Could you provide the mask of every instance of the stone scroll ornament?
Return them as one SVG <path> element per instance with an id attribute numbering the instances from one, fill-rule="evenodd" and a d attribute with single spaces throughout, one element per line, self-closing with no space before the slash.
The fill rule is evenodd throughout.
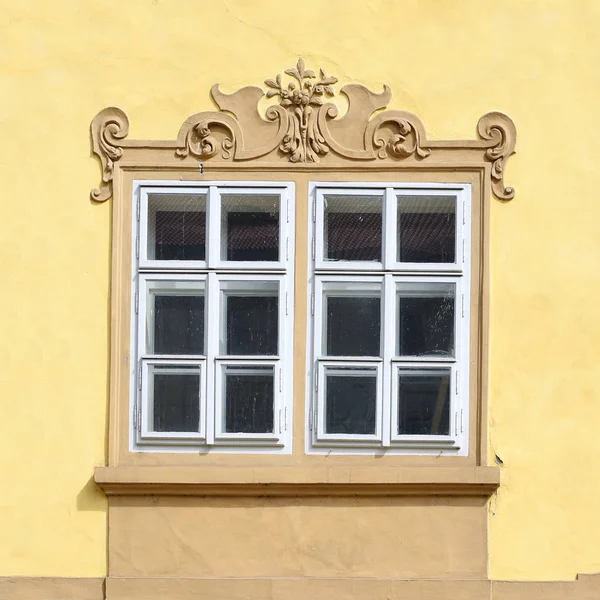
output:
<path id="1" fill-rule="evenodd" d="M 213 161 L 238 164 L 256 160 L 280 164 L 311 166 L 316 170 L 322 165 L 340 167 L 352 163 L 397 163 L 403 161 L 433 161 L 436 155 L 447 149 L 480 150 L 485 163 L 489 164 L 493 192 L 499 199 L 510 200 L 515 196 L 514 188 L 504 186 L 504 170 L 508 157 L 514 153 L 516 134 L 514 122 L 501 112 L 489 112 L 479 120 L 477 130 L 480 139 L 459 142 L 453 141 L 428 140 L 423 123 L 415 114 L 399 110 L 385 110 L 391 98 L 391 89 L 386 85 L 381 93 L 373 92 L 361 84 L 346 84 L 337 91 L 338 79 L 320 68 L 319 74 L 307 68 L 303 59 L 299 59 L 296 66 L 265 81 L 265 88 L 250 85 L 230 94 L 222 93 L 217 83 L 212 87 L 211 94 L 219 110 L 197 113 L 184 122 L 174 142 L 142 142 L 125 139 L 129 131 L 129 121 L 123 110 L 113 107 L 105 108 L 93 120 L 91 126 L 93 150 L 102 163 L 102 185 L 91 192 L 92 199 L 99 202 L 107 200 L 112 194 L 112 182 L 115 165 L 122 157 L 126 148 L 150 148 L 171 149 L 178 160 Z M 347 100 L 347 111 L 341 115 L 334 99 L 341 94 Z M 259 110 L 264 103 L 267 109 Z"/>

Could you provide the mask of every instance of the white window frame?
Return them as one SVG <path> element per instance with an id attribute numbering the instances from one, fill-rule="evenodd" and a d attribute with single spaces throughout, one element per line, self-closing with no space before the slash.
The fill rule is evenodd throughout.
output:
<path id="1" fill-rule="evenodd" d="M 315 389 L 318 399 L 312 416 L 313 422 L 313 428 L 315 432 L 316 444 L 322 444 L 334 446 L 372 445 L 381 439 L 382 431 L 382 360 L 367 359 L 362 361 L 349 361 L 327 360 L 318 360 Z M 355 435 L 349 434 L 325 433 L 325 395 L 327 383 L 326 371 L 331 369 L 333 372 L 336 368 L 343 369 L 353 369 L 355 373 L 350 373 L 349 376 L 359 376 L 358 371 L 374 370 L 376 378 L 376 403 L 375 430 L 374 434 Z"/>
<path id="2" fill-rule="evenodd" d="M 130 451 L 137 452 L 291 453 L 293 369 L 294 203 L 296 186 L 290 182 L 202 182 L 136 181 L 133 188 L 132 265 L 132 310 L 131 431 Z M 150 261 L 147 256 L 148 232 L 148 195 L 154 193 L 192 195 L 206 194 L 206 261 Z M 228 194 L 279 194 L 279 261 L 221 261 L 221 195 Z M 160 287 L 162 281 L 168 291 L 169 282 L 181 283 L 180 293 L 192 293 L 203 287 L 205 300 L 204 355 L 155 355 L 146 350 L 146 324 L 148 317 L 147 295 L 150 286 Z M 223 290 L 230 288 L 253 293 L 253 289 L 266 281 L 278 286 L 278 354 L 271 356 L 228 356 L 220 351 L 220 333 L 224 331 Z M 223 368 L 228 365 L 255 367 L 272 366 L 274 374 L 274 433 L 258 434 L 225 433 L 220 426 L 224 400 L 221 391 L 223 387 Z M 154 364 L 176 367 L 198 366 L 201 370 L 199 432 L 151 432 L 151 410 L 149 392 L 150 370 Z"/>
<path id="3" fill-rule="evenodd" d="M 313 257 L 316 262 L 316 269 L 323 269 L 331 271 L 339 270 L 368 271 L 375 269 L 382 269 L 385 258 L 385 240 L 382 238 L 382 254 L 381 261 L 326 261 L 324 256 L 325 242 L 325 229 L 324 224 L 325 202 L 325 196 L 329 194 L 338 194 L 346 196 L 381 196 L 382 202 L 382 219 L 384 218 L 385 194 L 385 190 L 367 186 L 363 189 L 343 188 L 333 188 L 329 189 L 320 187 L 315 189 L 315 199 L 313 208 L 316 212 L 313 213 L 316 221 L 316 234 L 313 238 Z"/>
<path id="4" fill-rule="evenodd" d="M 153 270 L 167 271 L 188 269 L 193 270 L 204 269 L 208 268 L 208 254 L 209 240 L 206 236 L 205 261 L 177 261 L 157 260 L 148 258 L 148 245 L 150 216 L 149 211 L 149 196 L 153 194 L 164 194 L 183 195 L 182 187 L 171 182 L 165 186 L 155 185 L 152 181 L 152 185 L 139 187 L 138 198 L 134 197 L 135 207 L 135 214 L 139 223 L 139 228 L 136 232 L 136 245 L 134 257 L 138 258 L 138 266 L 140 271 L 144 269 Z M 210 188 L 204 185 L 184 189 L 190 194 L 206 196 L 206 226 L 208 231 L 210 212 L 209 204 L 210 200 L 209 196 Z"/>
<path id="5" fill-rule="evenodd" d="M 290 193 L 281 193 L 279 211 L 279 261 L 256 261 L 252 264 L 258 265 L 261 271 L 267 271 L 284 270 L 289 259 L 290 247 L 290 241 L 286 231 L 290 221 Z M 210 216 L 212 228 L 218 227 L 220 233 L 222 212 L 222 197 L 228 195 L 235 195 L 240 192 L 239 187 L 211 186 L 209 190 L 209 200 L 211 207 L 215 207 Z M 222 270 L 247 270 L 248 261 L 229 261 L 221 259 L 221 251 L 224 239 L 220 236 L 219 243 L 209 244 L 209 265 Z M 273 188 L 262 185 L 243 192 L 255 195 L 273 195 Z"/>
<path id="6" fill-rule="evenodd" d="M 310 202 L 309 236 L 313 250 L 309 257 L 308 338 L 311 342 L 307 345 L 306 452 L 317 454 L 337 453 L 344 454 L 443 454 L 467 456 L 469 435 L 469 322 L 471 263 L 470 241 L 471 189 L 469 184 L 374 182 L 311 182 L 309 186 Z M 454 334 L 454 356 L 396 356 L 397 332 L 397 285 L 403 283 L 453 283 L 455 287 Z M 381 358 L 324 356 L 324 293 L 330 285 L 343 289 L 345 282 L 348 286 L 381 284 Z M 397 196 L 455 196 L 455 263 L 401 263 L 397 261 Z M 383 195 L 382 261 L 324 261 L 324 199 L 327 194 L 356 195 Z M 342 436 L 324 433 L 324 367 L 332 365 L 364 367 L 376 364 L 380 370 L 378 393 L 378 418 L 381 422 L 378 436 Z M 421 370 L 447 368 L 451 370 L 449 419 L 450 435 L 397 435 L 398 397 L 398 370 L 417 369 Z"/>
<path id="7" fill-rule="evenodd" d="M 141 384 L 139 388 L 140 394 L 143 399 L 144 409 L 140 411 L 138 416 L 140 425 L 139 432 L 139 444 L 163 442 L 178 443 L 193 442 L 197 443 L 206 441 L 206 360 L 195 360 L 191 359 L 179 360 L 175 365 L 172 359 L 164 359 L 154 358 L 141 361 Z M 152 385 L 150 371 L 154 365 L 170 367 L 169 371 L 174 374 L 191 372 L 191 367 L 196 367 L 200 370 L 199 393 L 199 432 L 156 432 L 152 430 L 151 425 L 153 419 L 150 398 Z"/>

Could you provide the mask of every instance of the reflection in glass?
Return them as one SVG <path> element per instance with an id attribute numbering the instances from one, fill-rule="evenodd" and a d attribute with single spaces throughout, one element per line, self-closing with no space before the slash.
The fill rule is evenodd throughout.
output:
<path id="1" fill-rule="evenodd" d="M 401 262 L 430 263 L 455 263 L 456 248 L 456 198 L 452 196 L 397 196 L 398 201 L 397 220 L 397 229 L 398 243 L 397 260 Z"/>
<path id="2" fill-rule="evenodd" d="M 225 367 L 225 433 L 274 433 L 274 376 L 273 367 Z"/>
<path id="3" fill-rule="evenodd" d="M 200 376 L 198 367 L 191 368 L 160 366 L 155 365 L 150 367 L 151 385 L 152 391 L 151 395 L 153 426 L 151 430 L 155 432 L 198 432 L 200 415 Z"/>
<path id="4" fill-rule="evenodd" d="M 196 295 L 173 295 L 157 293 L 154 295 L 154 342 L 153 353 L 158 354 L 173 354 L 186 355 L 191 354 L 202 355 L 204 351 L 204 296 Z"/>
<path id="5" fill-rule="evenodd" d="M 449 435 L 450 394 L 450 369 L 443 369 L 429 372 L 404 370 L 398 374 L 398 435 Z"/>
<path id="6" fill-rule="evenodd" d="M 374 196 L 353 196 L 327 195 L 325 199 L 324 230 L 324 256 L 326 260 L 335 261 L 382 261 L 382 197 Z"/>
<path id="7" fill-rule="evenodd" d="M 236 295 L 226 293 L 226 355 L 276 355 L 278 351 L 278 295 Z"/>
<path id="8" fill-rule="evenodd" d="M 279 261 L 279 207 L 280 199 L 278 195 L 222 195 L 221 235 L 222 239 L 221 259 L 229 261 Z"/>
<path id="9" fill-rule="evenodd" d="M 399 322 L 397 356 L 454 356 L 454 331 L 455 299 L 454 284 L 434 283 L 399 283 L 397 297 Z"/>
<path id="10" fill-rule="evenodd" d="M 379 297 L 326 296 L 326 355 L 331 356 L 380 356 L 380 329 L 381 313 Z"/>
<path id="11" fill-rule="evenodd" d="M 375 434 L 377 383 L 376 371 L 372 369 L 356 369 L 335 367 L 335 369 L 327 368 L 325 372 L 326 385 L 325 396 L 325 434 Z"/>
<path id="12" fill-rule="evenodd" d="M 173 261 L 188 260 L 205 261 L 206 217 L 206 196 L 202 195 L 164 194 L 149 194 L 148 199 L 148 259 Z"/>

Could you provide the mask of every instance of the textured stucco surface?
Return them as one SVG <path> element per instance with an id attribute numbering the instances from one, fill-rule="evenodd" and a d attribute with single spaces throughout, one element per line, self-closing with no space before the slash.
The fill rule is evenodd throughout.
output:
<path id="1" fill-rule="evenodd" d="M 114 498 L 110 510 L 110 576 L 114 577 L 285 578 L 294 577 L 371 578 L 486 579 L 485 499 L 481 498 L 412 498 L 330 498 L 158 498 L 141 497 L 137 498 Z"/>
<path id="2" fill-rule="evenodd" d="M 98 109 L 114 103 L 130 113 L 133 138 L 174 138 L 185 117 L 211 106 L 207 90 L 219 80 L 225 91 L 260 82 L 293 65 L 301 54 L 312 67 L 324 67 L 343 82 L 356 81 L 377 88 L 389 83 L 395 95 L 389 108 L 406 108 L 422 117 L 432 138 L 472 137 L 477 118 L 493 108 L 508 113 L 518 125 L 518 155 L 509 162 L 506 181 L 518 190 L 513 203 L 492 202 L 490 445 L 503 462 L 503 485 L 490 506 L 490 577 L 508 579 L 569 579 L 579 572 L 599 572 L 600 484 L 595 474 L 600 455 L 596 440 L 600 414 L 600 323 L 596 300 L 600 286 L 600 204 L 597 199 L 599 141 L 595 119 L 600 80 L 599 3 L 594 1 L 420 1 L 354 0 L 317 2 L 154 0 L 61 0 L 56 2 L 0 0 L 0 178 L 2 182 L 0 262 L 3 268 L 0 329 L 0 374 L 2 405 L 0 424 L 0 532 L 0 573 L 7 575 L 102 576 L 106 571 L 106 502 L 90 482 L 93 466 L 104 463 L 107 406 L 110 205 L 91 205 L 87 194 L 99 181 L 99 166 L 90 155 L 88 124 Z"/>

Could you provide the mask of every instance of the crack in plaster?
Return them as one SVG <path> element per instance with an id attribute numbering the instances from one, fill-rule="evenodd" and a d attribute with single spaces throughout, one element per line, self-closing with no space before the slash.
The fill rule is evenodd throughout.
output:
<path id="1" fill-rule="evenodd" d="M 225 10 L 225 12 L 241 24 L 249 28 L 265 34 L 281 48 L 287 52 L 296 56 L 300 55 L 296 51 L 291 48 L 285 40 L 280 38 L 272 32 L 265 28 L 248 22 L 237 15 L 229 6 L 225 0 L 221 0 L 221 4 Z"/>

